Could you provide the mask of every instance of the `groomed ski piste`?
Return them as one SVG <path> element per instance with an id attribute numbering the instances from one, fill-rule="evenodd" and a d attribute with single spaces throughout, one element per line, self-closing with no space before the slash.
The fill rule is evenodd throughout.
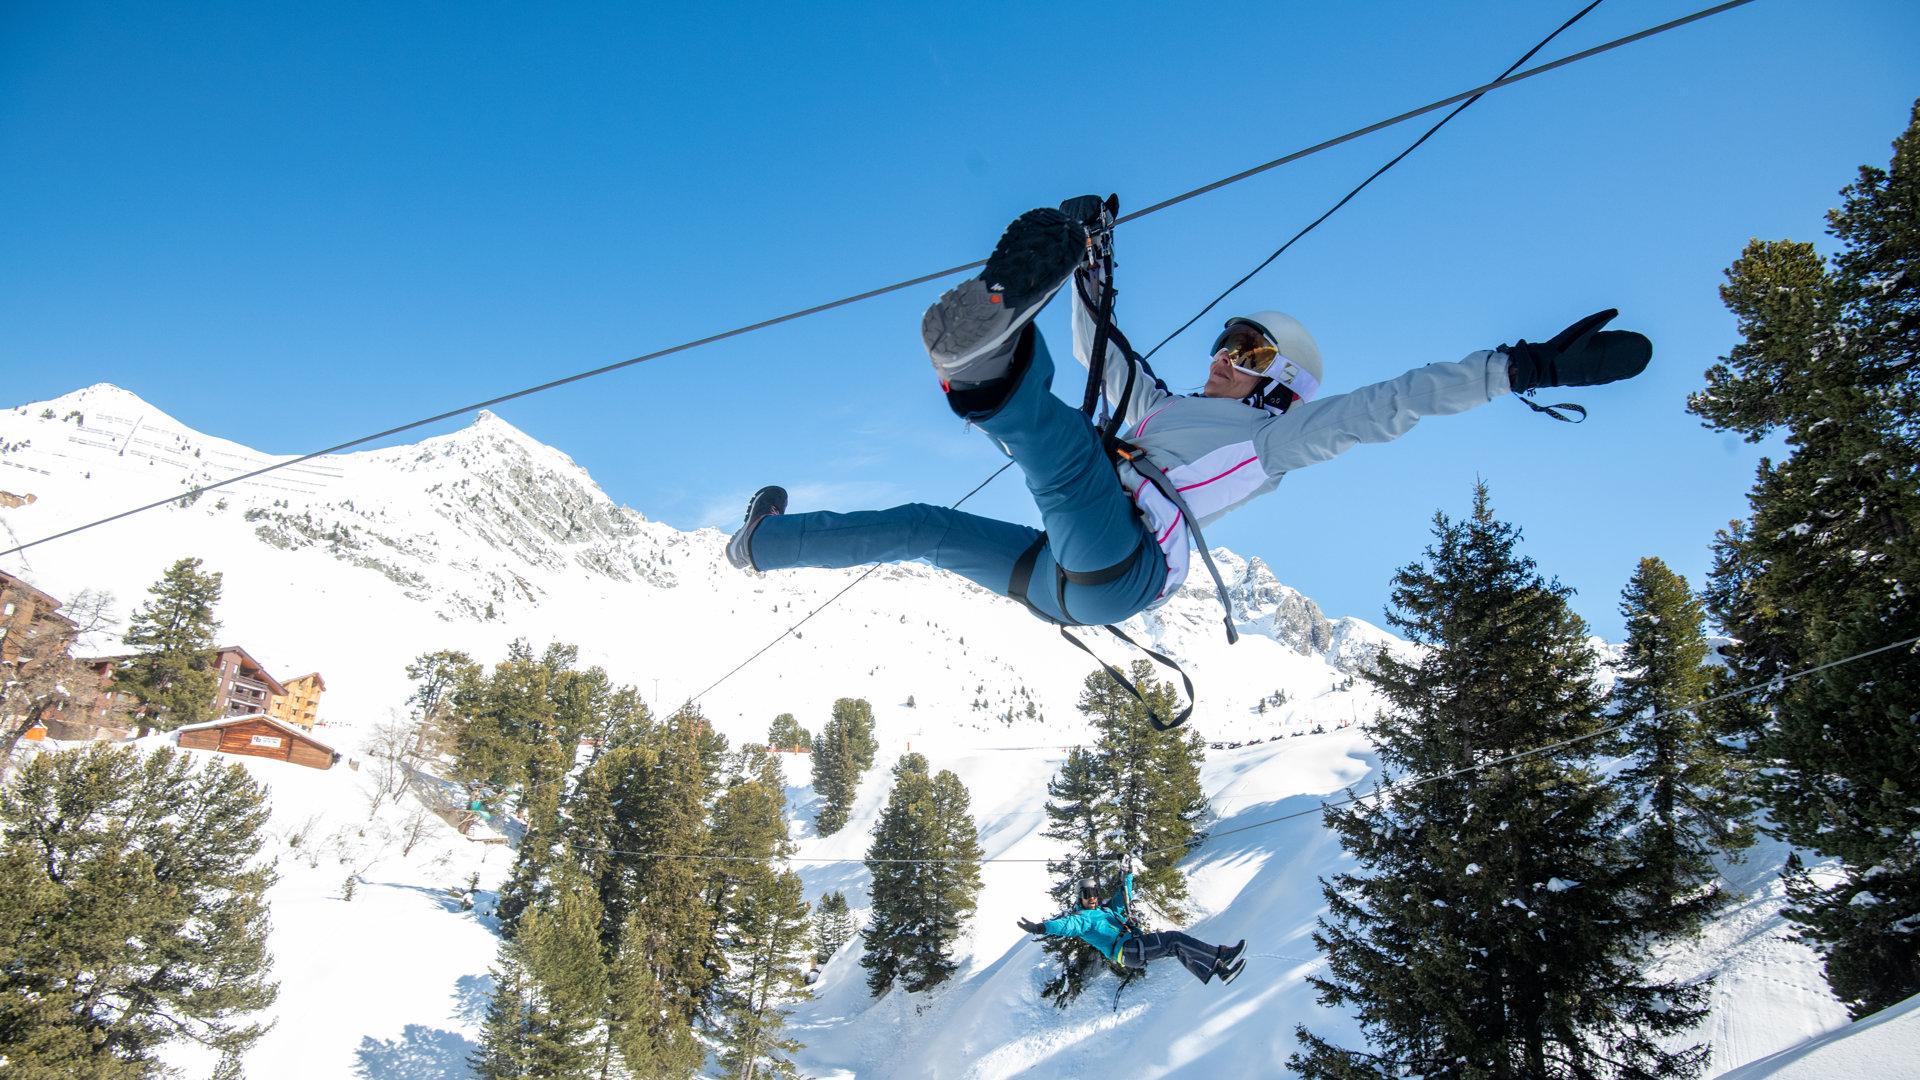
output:
<path id="1" fill-rule="evenodd" d="M 581 656 L 670 710 L 850 581 L 851 572 L 808 571 L 752 578 L 725 566 L 720 531 L 681 532 L 614 504 L 566 456 L 486 414 L 463 430 L 410 445 L 331 458 L 11 557 L 4 566 L 59 596 L 90 587 L 114 591 L 122 620 L 169 563 L 191 554 L 225 576 L 222 641 L 240 643 L 276 673 L 321 670 L 329 682 L 318 735 L 353 760 L 369 729 L 404 712 L 406 661 L 426 650 L 456 647 L 492 663 L 514 638 L 578 643 Z M 1212 743 L 1203 774 L 1216 833 L 1301 811 L 1301 816 L 1206 843 L 1186 860 L 1198 937 L 1249 940 L 1247 972 L 1231 987 L 1201 986 L 1169 963 L 1117 996 L 1106 978 L 1064 1010 L 1039 997 L 1049 965 L 1013 921 L 1049 915 L 1042 863 L 991 862 L 954 979 L 929 994 L 868 997 L 855 939 L 789 1017 L 802 1072 L 817 1077 L 1284 1076 L 1296 1025 L 1360 1046 L 1350 1018 L 1318 1006 L 1305 977 L 1320 968 L 1312 937 L 1321 879 L 1347 863 L 1314 807 L 1380 779 L 1358 721 L 1379 704 L 1351 674 L 1360 656 L 1395 639 L 1360 619 L 1330 619 L 1256 560 L 1222 552 L 1245 638 L 1228 654 L 1209 593 L 1190 587 L 1137 627 L 1181 659 L 1202 690 L 1193 725 Z M 896 758 L 911 748 L 964 780 L 988 859 L 1046 859 L 1059 849 L 1041 835 L 1046 782 L 1086 729 L 1073 705 L 1091 664 L 1017 607 L 927 567 L 887 568 L 699 704 L 732 743 L 758 740 L 781 711 L 817 730 L 835 697 L 870 700 L 882 748 L 844 831 L 816 837 L 806 759 L 785 762 L 795 855 L 801 870 L 809 900 L 841 888 L 859 915 L 867 903 L 863 856 Z M 512 848 L 441 832 L 402 856 L 395 838 L 415 807 L 406 799 L 368 814 L 369 769 L 311 770 L 274 762 L 238 759 L 272 794 L 269 848 L 281 875 L 271 894 L 276 1025 L 245 1060 L 249 1076 L 399 1079 L 463 1076 L 480 1032 L 498 940 L 490 909 Z M 1741 897 L 1696 943 L 1657 960 L 1663 971 L 1717 978 L 1712 1013 L 1696 1038 L 1713 1048 L 1713 1072 L 1743 1076 L 1891 1076 L 1920 1057 L 1913 1003 L 1850 1027 L 1810 951 L 1790 939 L 1777 872 L 1785 851 L 1764 844 L 1726 874 Z M 271 458 L 186 428 L 126 390 L 102 386 L 0 412 L 0 489 L 37 495 L 0 519 L 24 540 Z M 449 892 L 477 873 L 481 888 L 470 911 Z M 171 1060 L 192 1076 L 212 1062 L 179 1047 Z M 1288 703 L 1259 708 L 1278 689 Z"/>

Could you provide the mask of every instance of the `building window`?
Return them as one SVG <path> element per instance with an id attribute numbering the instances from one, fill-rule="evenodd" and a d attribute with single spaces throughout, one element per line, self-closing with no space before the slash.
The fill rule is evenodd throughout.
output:
<path id="1" fill-rule="evenodd" d="M 9 601 L 0 607 L 0 616 L 12 616 L 17 609 L 17 603 Z"/>

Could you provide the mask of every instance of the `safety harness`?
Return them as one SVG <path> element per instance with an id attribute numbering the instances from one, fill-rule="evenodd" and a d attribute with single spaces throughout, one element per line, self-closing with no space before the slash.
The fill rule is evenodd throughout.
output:
<path id="1" fill-rule="evenodd" d="M 1212 578 L 1225 613 L 1224 624 L 1229 645 L 1238 641 L 1231 602 L 1223 579 L 1212 558 L 1196 518 L 1176 486 L 1140 447 L 1117 436 L 1125 414 L 1113 411 L 1102 393 L 1108 344 L 1116 345 L 1129 360 L 1121 403 L 1130 399 L 1138 373 L 1146 364 L 1112 322 L 1114 296 L 1111 234 L 1118 210 L 1117 197 L 1111 195 L 1102 203 L 1100 226 L 1089 231 L 1086 265 L 1074 274 L 1074 285 L 1083 304 L 1097 313 L 1086 389 L 1081 409 L 1098 434 L 1105 452 L 1116 462 L 1126 461 L 1174 506 L 1189 529 L 1202 561 Z M 1068 631 L 1066 627 L 1086 624 L 1073 621 L 1067 604 L 1066 585 L 1099 586 L 1118 579 L 1130 570 L 1152 537 L 1142 528 L 1139 543 L 1122 561 L 1095 571 L 1071 571 L 1056 564 L 1056 593 L 1065 620 L 1055 620 L 1031 602 L 1028 592 L 1039 555 L 1049 542 L 1044 532 L 1015 562 L 1008 593 L 1041 620 L 1057 624 L 1064 639 L 1094 658 L 1114 680 L 1147 707 L 1150 723 L 1161 732 L 1177 728 L 1191 716 L 1195 692 L 1192 681 L 1174 660 L 1135 641 L 1115 624 L 1105 624 L 1106 631 L 1178 674 L 1185 689 L 1188 704 L 1170 721 L 1163 720 L 1133 682 Z M 1089 294 L 1087 280 L 1097 276 L 1103 285 L 1097 303 Z"/>

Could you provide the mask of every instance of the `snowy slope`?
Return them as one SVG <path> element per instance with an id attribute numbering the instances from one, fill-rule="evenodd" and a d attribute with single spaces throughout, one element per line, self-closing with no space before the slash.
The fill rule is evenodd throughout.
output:
<path id="1" fill-rule="evenodd" d="M 191 553 L 225 575 L 222 640 L 242 643 L 279 676 L 319 669 L 328 681 L 321 734 L 351 754 L 366 728 L 403 707 L 405 662 L 426 649 L 462 648 L 491 663 L 513 638 L 566 641 L 667 709 L 705 687 L 851 580 L 853 571 L 742 575 L 725 565 L 719 531 L 680 532 L 613 503 L 570 458 L 484 413 L 468 428 L 416 444 L 317 460 L 0 560 L 55 596 L 100 586 L 118 594 L 122 617 L 171 561 Z M 1317 964 L 1309 934 L 1320 907 L 1318 879 L 1342 868 L 1344 856 L 1313 814 L 1218 841 L 1189 860 L 1198 936 L 1252 941 L 1247 975 L 1223 992 L 1167 966 L 1115 1002 L 1108 982 L 1063 1011 L 1040 1001 L 1041 956 L 1012 923 L 1046 913 L 1040 863 L 992 863 L 956 980 L 932 994 L 868 999 L 852 944 L 794 1016 L 804 1070 L 815 1076 L 1271 1075 L 1283 1072 L 1296 1023 L 1352 1041 L 1350 1021 L 1319 1009 L 1302 977 Z M 813 835 L 804 761 L 788 764 L 799 856 L 853 862 L 800 865 L 811 897 L 836 887 L 865 907 L 864 851 L 893 759 L 910 748 L 963 778 L 989 857 L 1044 859 L 1056 850 L 1041 835 L 1045 782 L 1086 729 L 1073 705 L 1092 663 L 1014 604 L 926 566 L 886 567 L 700 704 L 733 741 L 761 738 L 772 715 L 789 711 L 816 731 L 837 696 L 871 700 L 883 746 L 846 829 L 827 839 Z M 457 1077 L 475 1034 L 494 943 L 484 916 L 454 910 L 441 891 L 477 870 L 491 889 L 509 864 L 508 849 L 448 838 L 403 857 L 390 849 L 368 865 L 355 900 L 339 899 L 346 868 L 287 849 L 273 900 L 281 1021 L 248 1061 L 255 1076 Z M 1211 589 L 1193 583 L 1134 626 L 1183 663 L 1200 689 L 1193 725 L 1215 744 L 1203 776 L 1221 830 L 1301 810 L 1374 776 L 1374 760 L 1355 726 L 1378 702 L 1353 675 L 1379 648 L 1409 647 L 1360 619 L 1330 619 L 1256 558 L 1219 551 L 1244 639 L 1228 651 Z M 100 384 L 48 402 L 0 410 L 0 489 L 37 498 L 0 514 L 0 538 L 32 539 L 274 459 L 185 427 L 125 390 Z M 1718 1068 L 1730 1068 L 1844 1023 L 1807 950 L 1785 938 L 1773 852 L 1750 860 L 1738 885 L 1751 894 L 1695 946 L 1663 959 L 1677 970 L 1723 976 L 1707 1030 Z M 390 807 L 366 838 L 362 774 L 248 763 L 274 791 L 276 836 L 304 826 L 363 861 L 402 812 Z M 1115 642 L 1093 639 L 1094 648 L 1122 663 L 1132 659 Z M 1287 702 L 1259 709 L 1278 690 Z"/>
<path id="2" fill-rule="evenodd" d="M 1920 997 L 1915 997 L 1813 1040 L 1769 1056 L 1725 1074 L 1724 1080 L 1913 1080 L 1920 1077 Z"/>

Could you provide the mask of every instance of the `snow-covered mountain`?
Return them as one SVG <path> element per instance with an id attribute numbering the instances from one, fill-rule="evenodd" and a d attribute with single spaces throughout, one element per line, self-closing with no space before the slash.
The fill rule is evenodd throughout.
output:
<path id="1" fill-rule="evenodd" d="M 613 502 L 573 460 L 484 412 L 468 428 L 410 445 L 318 458 L 0 559 L 0 566 L 61 597 L 89 587 L 116 593 L 122 620 L 169 563 L 190 554 L 224 575 L 222 640 L 242 644 L 275 674 L 324 673 L 323 736 L 351 754 L 362 730 L 403 707 L 406 661 L 431 648 L 462 648 L 491 663 L 513 638 L 567 642 L 666 709 L 699 692 L 851 581 L 853 570 L 744 575 L 727 566 L 718 530 L 680 531 Z M 1351 1022 L 1318 1006 L 1303 977 L 1318 965 L 1310 935 L 1321 906 L 1317 882 L 1345 859 L 1313 813 L 1202 848 L 1188 862 L 1200 937 L 1253 940 L 1249 972 L 1229 990 L 1195 988 L 1179 970 L 1157 971 L 1118 1002 L 1099 989 L 1062 1011 L 1040 1001 L 1042 957 L 1013 924 L 1044 907 L 1044 872 L 1037 863 L 992 863 L 955 980 L 931 994 L 868 999 L 851 945 L 792 1018 L 810 1076 L 1274 1075 L 1283 1073 L 1296 1022 L 1351 1040 Z M 1040 833 L 1045 783 L 1085 729 L 1074 704 L 1093 663 L 1018 606 L 934 568 L 888 566 L 699 702 L 718 729 L 736 741 L 759 738 L 780 711 L 817 730 L 835 697 L 862 696 L 874 705 L 882 748 L 844 831 L 814 836 L 804 764 L 788 767 L 799 856 L 853 861 L 802 865 L 810 898 L 836 888 L 865 905 L 864 851 L 894 757 L 912 748 L 965 781 L 988 858 L 1045 858 L 1056 850 Z M 340 869 L 286 862 L 273 898 L 284 1023 L 261 1042 L 248 1066 L 261 1076 L 463 1076 L 493 955 L 483 917 L 437 898 L 472 867 L 496 880 L 508 863 L 451 839 L 412 855 L 376 858 L 356 901 L 339 900 Z M 1215 744 L 1203 777 L 1223 830 L 1302 810 L 1375 774 L 1376 762 L 1355 724 L 1379 705 L 1358 674 L 1379 650 L 1412 648 L 1364 620 L 1329 617 L 1255 558 L 1217 550 L 1243 640 L 1228 648 L 1211 584 L 1202 576 L 1131 627 L 1184 664 L 1199 688 L 1193 726 Z M 0 546 L 33 539 L 280 460 L 188 428 L 124 389 L 100 384 L 45 402 L 0 409 L 0 491 L 34 499 L 0 511 Z M 1706 1037 L 1727 1069 L 1843 1022 L 1805 948 L 1784 939 L 1773 857 L 1755 856 L 1741 881 L 1752 895 L 1697 946 L 1663 961 L 1689 973 L 1727 972 Z M 347 833 L 367 815 L 356 774 L 248 763 L 276 792 L 275 828 L 290 835 L 312 819 Z M 1122 663 L 1135 658 L 1102 634 L 1092 647 Z"/>
<path id="2" fill-rule="evenodd" d="M 745 577 L 725 565 L 721 532 L 682 532 L 614 502 L 567 456 L 483 411 L 465 429 L 410 445 L 316 458 L 27 551 L 4 563 L 59 596 L 87 587 L 111 589 L 129 611 L 168 563 L 190 553 L 225 575 L 224 632 L 281 675 L 319 669 L 327 678 L 330 721 L 359 723 L 398 702 L 400 665 L 423 649 L 457 646 L 493 658 L 511 638 L 577 641 L 590 659 L 661 699 L 679 701 L 704 687 L 850 579 L 843 571 Z M 1088 663 L 1015 605 L 927 566 L 886 568 L 756 665 L 752 677 L 720 688 L 706 703 L 717 715 L 746 717 L 767 681 L 813 683 L 822 669 L 845 673 L 846 685 L 819 687 L 826 700 L 848 693 L 915 701 L 968 727 L 1011 726 L 1027 738 L 1067 721 Z M 102 383 L 55 399 L 0 411 L 0 489 L 35 499 L 0 514 L 9 536 L 23 541 L 283 460 L 192 430 L 128 391 Z M 1278 581 L 1264 563 L 1221 552 L 1246 642 L 1227 653 L 1213 590 L 1192 583 L 1140 626 L 1166 649 L 1193 662 L 1210 738 L 1245 739 L 1318 723 L 1351 722 L 1361 705 L 1336 687 L 1391 636 L 1357 619 L 1328 619 L 1313 602 Z M 1048 714 L 1045 723 L 997 721 L 1025 688 Z M 1297 705 L 1256 712 L 1257 700 L 1281 688 Z M 758 734 L 766 718 L 757 714 L 737 734 Z M 846 665 L 847 656 L 871 658 L 864 672 Z"/>

